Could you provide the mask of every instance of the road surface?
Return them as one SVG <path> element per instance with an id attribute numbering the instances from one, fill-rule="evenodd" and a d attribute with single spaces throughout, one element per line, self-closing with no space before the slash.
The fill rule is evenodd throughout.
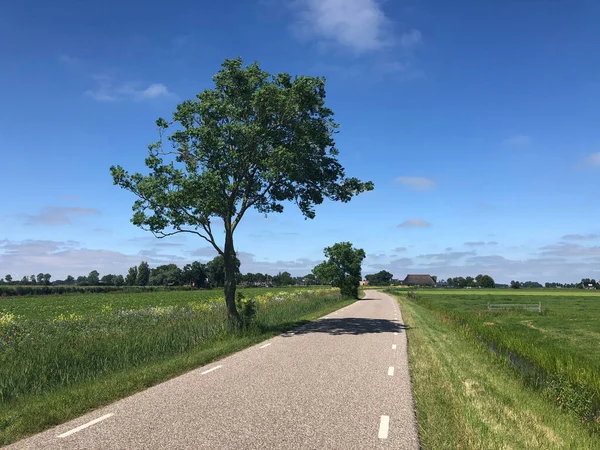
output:
<path id="1" fill-rule="evenodd" d="M 407 341 L 398 305 L 390 296 L 374 291 L 367 291 L 364 299 L 316 321 L 173 379 L 49 430 L 13 444 L 10 449 L 331 449 L 419 449 L 407 355 Z"/>

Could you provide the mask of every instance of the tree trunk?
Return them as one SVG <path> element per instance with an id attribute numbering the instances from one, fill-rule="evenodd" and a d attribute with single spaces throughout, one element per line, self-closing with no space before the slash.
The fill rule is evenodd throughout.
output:
<path id="1" fill-rule="evenodd" d="M 224 269 L 225 273 L 224 288 L 225 299 L 227 308 L 228 319 L 237 325 L 240 323 L 240 317 L 236 307 L 235 297 L 236 291 L 236 256 L 233 244 L 233 234 L 230 227 L 226 227 L 225 233 L 224 260 Z"/>

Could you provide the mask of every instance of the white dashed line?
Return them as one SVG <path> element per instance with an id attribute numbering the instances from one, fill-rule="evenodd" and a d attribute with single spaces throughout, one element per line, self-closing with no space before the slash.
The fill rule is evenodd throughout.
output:
<path id="1" fill-rule="evenodd" d="M 392 366 L 390 366 L 388 370 L 388 374 L 389 376 L 393 376 L 394 374 L 394 367 Z"/>
<path id="2" fill-rule="evenodd" d="M 379 433 L 378 437 L 381 439 L 386 439 L 388 438 L 389 426 L 389 416 L 385 415 L 382 415 L 380 421 Z"/>
<path id="3" fill-rule="evenodd" d="M 263 349 L 261 348 L 265 348 L 271 345 L 271 343 L 266 343 L 268 344 L 265 344 L 259 347 L 259 348 Z"/>
<path id="4" fill-rule="evenodd" d="M 91 426 L 104 420 L 114 415 L 113 413 L 110 413 L 103 416 L 93 420 L 89 422 L 64 433 L 57 435 L 57 438 L 62 438 L 67 437 L 73 434 Z"/>
<path id="5" fill-rule="evenodd" d="M 392 350 L 396 350 L 397 347 L 396 344 L 392 344 Z"/>
<path id="6" fill-rule="evenodd" d="M 222 365 L 217 365 L 219 366 L 216 366 L 203 372 L 201 372 L 201 375 L 204 375 L 216 370 L 222 367 Z"/>

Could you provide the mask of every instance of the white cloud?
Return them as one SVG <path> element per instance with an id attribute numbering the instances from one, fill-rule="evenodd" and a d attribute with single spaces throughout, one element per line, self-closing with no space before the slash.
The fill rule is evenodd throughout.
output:
<path id="1" fill-rule="evenodd" d="M 362 53 L 379 50 L 390 45 L 393 39 L 389 30 L 390 24 L 377 0 L 298 0 L 294 4 L 299 7 L 300 12 L 299 21 L 296 25 L 298 34 L 321 41 L 331 42 L 358 53 Z M 406 36 L 407 43 L 415 39 L 414 31 Z"/>
<path id="2" fill-rule="evenodd" d="M 421 228 L 430 227 L 432 223 L 430 223 L 425 220 L 418 218 L 411 218 L 398 225 L 398 227 L 403 228 Z"/>
<path id="3" fill-rule="evenodd" d="M 595 166 L 600 166 L 600 152 L 590 154 L 585 160 L 585 164 Z"/>
<path id="4" fill-rule="evenodd" d="M 589 234 L 584 234 L 586 235 L 578 234 L 569 234 L 562 236 L 563 241 L 564 240 L 591 240 L 595 239 L 600 238 L 600 234 L 591 233 Z"/>
<path id="5" fill-rule="evenodd" d="M 434 188 L 436 184 L 434 180 L 428 178 L 422 177 L 399 177 L 394 180 L 398 183 L 405 185 L 414 190 L 428 190 Z"/>
<path id="6" fill-rule="evenodd" d="M 532 141 L 532 137 L 525 135 L 516 135 L 506 139 L 502 142 L 504 145 L 513 146 L 525 146 L 529 145 Z"/>
<path id="7" fill-rule="evenodd" d="M 97 84 L 95 88 L 85 91 L 85 95 L 99 102 L 111 102 L 127 100 L 139 101 L 152 100 L 162 98 L 171 99 L 175 99 L 178 97 L 168 89 L 167 86 L 161 83 L 155 83 L 145 87 L 139 83 L 135 82 L 120 82 L 116 81 L 110 76 L 101 75 L 93 77 Z"/>
<path id="8" fill-rule="evenodd" d="M 93 208 L 71 207 L 43 207 L 39 214 L 31 215 L 26 215 L 26 225 L 44 225 L 48 226 L 59 225 L 69 225 L 73 216 L 88 216 L 101 214 L 99 210 Z"/>

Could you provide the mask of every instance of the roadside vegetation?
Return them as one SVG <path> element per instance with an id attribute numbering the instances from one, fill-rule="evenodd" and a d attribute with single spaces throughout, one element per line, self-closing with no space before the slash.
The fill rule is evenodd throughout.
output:
<path id="1" fill-rule="evenodd" d="M 417 293 L 387 289 L 400 300 L 404 322 L 408 325 L 410 365 L 421 437 L 424 448 L 600 448 L 599 380 L 600 350 L 597 344 L 600 339 L 600 296 L 586 293 L 564 292 L 448 291 L 421 290 Z M 543 314 L 519 310 L 488 312 L 487 303 L 535 303 L 542 302 Z"/>
<path id="2" fill-rule="evenodd" d="M 296 289 L 283 290 L 253 289 L 242 291 L 238 294 L 237 308 L 245 322 L 245 327 L 234 326 L 227 318 L 226 306 L 218 293 L 207 291 L 185 292 L 180 291 L 138 294 L 74 295 L 60 298 L 36 297 L 0 300 L 0 444 L 6 444 L 26 435 L 63 422 L 84 412 L 140 390 L 258 342 L 347 305 L 352 301 L 341 298 L 337 289 Z"/>

